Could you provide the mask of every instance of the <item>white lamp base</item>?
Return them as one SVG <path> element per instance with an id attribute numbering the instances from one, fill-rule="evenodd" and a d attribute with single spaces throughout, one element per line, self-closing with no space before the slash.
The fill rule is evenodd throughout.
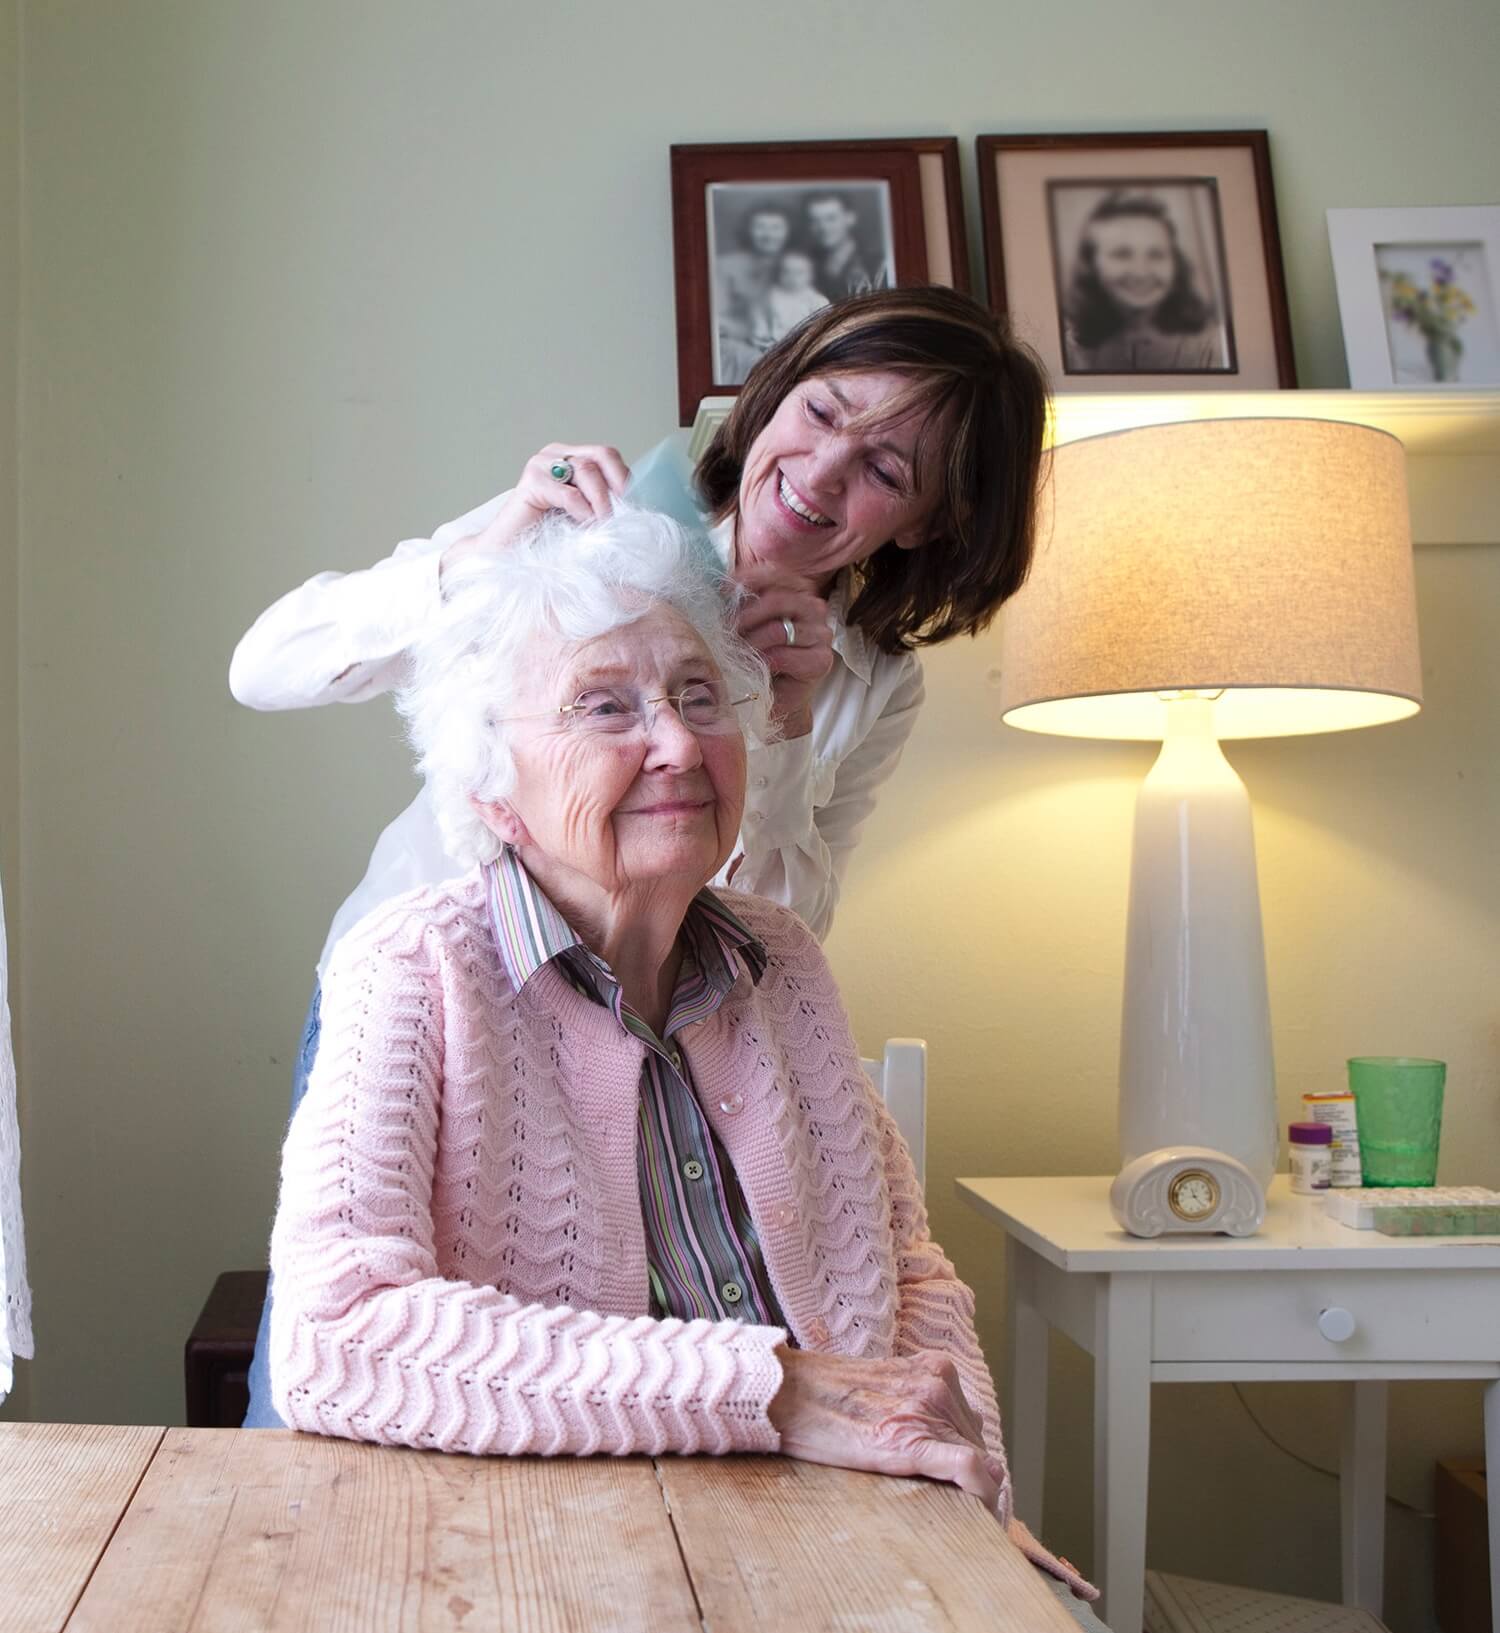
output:
<path id="1" fill-rule="evenodd" d="M 1264 1193 L 1277 1164 L 1278 1138 L 1273 1056 L 1251 811 L 1246 787 L 1223 756 L 1214 732 L 1212 697 L 1186 693 L 1167 701 L 1168 728 L 1159 756 L 1140 788 L 1135 815 L 1121 1046 L 1119 1124 L 1121 1168 L 1147 1153 L 1180 1146 L 1208 1148 L 1237 1159 Z"/>

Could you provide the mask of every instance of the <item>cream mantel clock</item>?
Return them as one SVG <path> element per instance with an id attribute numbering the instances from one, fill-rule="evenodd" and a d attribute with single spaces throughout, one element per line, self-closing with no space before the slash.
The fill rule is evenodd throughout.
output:
<path id="1" fill-rule="evenodd" d="M 1148 1152 L 1127 1164 L 1113 1182 L 1110 1194 L 1111 1211 L 1122 1228 L 1133 1235 L 1150 1238 L 1167 1233 L 1223 1233 L 1235 1236 L 1254 1235 L 1264 1218 L 1264 1194 L 1247 1167 L 1234 1157 L 1206 1147 L 1178 1146 Z"/>

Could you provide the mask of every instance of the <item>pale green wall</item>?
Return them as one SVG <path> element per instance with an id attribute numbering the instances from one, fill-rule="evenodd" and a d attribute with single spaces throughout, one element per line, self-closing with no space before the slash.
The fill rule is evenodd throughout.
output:
<path id="1" fill-rule="evenodd" d="M 233 640 L 270 598 L 319 567 L 358 565 L 502 486 L 542 439 L 598 437 L 640 450 L 675 419 L 668 146 L 672 141 L 955 132 L 972 194 L 972 137 L 984 130 L 1268 126 L 1303 382 L 1344 381 L 1323 215 L 1328 205 L 1483 201 L 1494 189 L 1500 18 L 1491 0 L 999 5 L 992 1 L 525 6 L 369 0 L 24 1 L 26 133 L 22 422 L 26 511 L 19 570 L 27 681 L 22 715 L 28 1187 L 40 1346 L 31 1407 L 40 1418 L 171 1420 L 181 1413 L 180 1343 L 216 1269 L 262 1260 L 291 1058 L 327 918 L 412 785 L 386 706 L 261 719 L 233 706 L 223 679 Z M 1140 753 L 1005 735 L 984 720 L 988 647 L 940 654 L 927 717 L 872 830 L 832 951 L 864 1033 L 923 1032 L 934 1047 L 930 1188 L 937 1230 L 985 1297 L 985 1340 L 999 1357 L 995 1239 L 951 1199 L 953 1173 L 1107 1169 L 1129 795 Z M 1500 611 L 1497 552 L 1426 550 L 1420 564 L 1430 707 L 1416 723 L 1337 741 L 1251 747 L 1235 755 L 1256 797 L 1284 1089 L 1327 1082 L 1350 1047 L 1440 1052 L 1455 1062 L 1451 1178 L 1500 1177 L 1493 1026 L 1496 925 L 1494 681 L 1481 633 Z M 1152 1551 L 1160 1564 L 1332 1593 L 1336 1495 L 1256 1439 L 1225 1389 L 1160 1390 Z M 1430 1457 L 1478 1444 L 1473 1390 L 1398 1393 L 1397 1488 L 1424 1501 Z M 1089 1554 L 1083 1368 L 1062 1374 L 1049 1529 L 1078 1558 Z M 1421 1521 L 1392 1519 L 1398 1628 L 1422 1626 Z M 1291 1427 L 1301 1396 L 1260 1391 L 1269 1418 Z M 1205 1515 L 1202 1484 L 1244 1487 Z M 1296 1429 L 1331 1458 L 1332 1428 Z"/>

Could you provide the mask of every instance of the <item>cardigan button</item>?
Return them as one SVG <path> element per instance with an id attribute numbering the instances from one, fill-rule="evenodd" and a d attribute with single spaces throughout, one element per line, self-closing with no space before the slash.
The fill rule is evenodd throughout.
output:
<path id="1" fill-rule="evenodd" d="M 794 1205 L 786 1201 L 777 1205 L 773 1211 L 774 1222 L 780 1227 L 789 1227 L 795 1223 L 797 1218 L 797 1212 Z"/>
<path id="2" fill-rule="evenodd" d="M 744 1107 L 744 1097 L 742 1093 L 736 1090 L 728 1093 L 722 1097 L 719 1103 L 720 1109 L 725 1115 L 737 1115 Z"/>
<path id="3" fill-rule="evenodd" d="M 821 1345 L 828 1343 L 831 1335 L 826 1322 L 821 1318 L 816 1318 L 808 1324 L 808 1336 L 813 1343 Z"/>

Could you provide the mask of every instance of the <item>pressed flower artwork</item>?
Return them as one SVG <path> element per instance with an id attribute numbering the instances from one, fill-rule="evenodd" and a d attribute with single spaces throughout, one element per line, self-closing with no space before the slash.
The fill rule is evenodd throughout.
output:
<path id="1" fill-rule="evenodd" d="M 1375 252 L 1393 383 L 1479 385 L 1500 382 L 1500 329 L 1492 300 L 1485 245 L 1478 243 L 1376 243 Z"/>

